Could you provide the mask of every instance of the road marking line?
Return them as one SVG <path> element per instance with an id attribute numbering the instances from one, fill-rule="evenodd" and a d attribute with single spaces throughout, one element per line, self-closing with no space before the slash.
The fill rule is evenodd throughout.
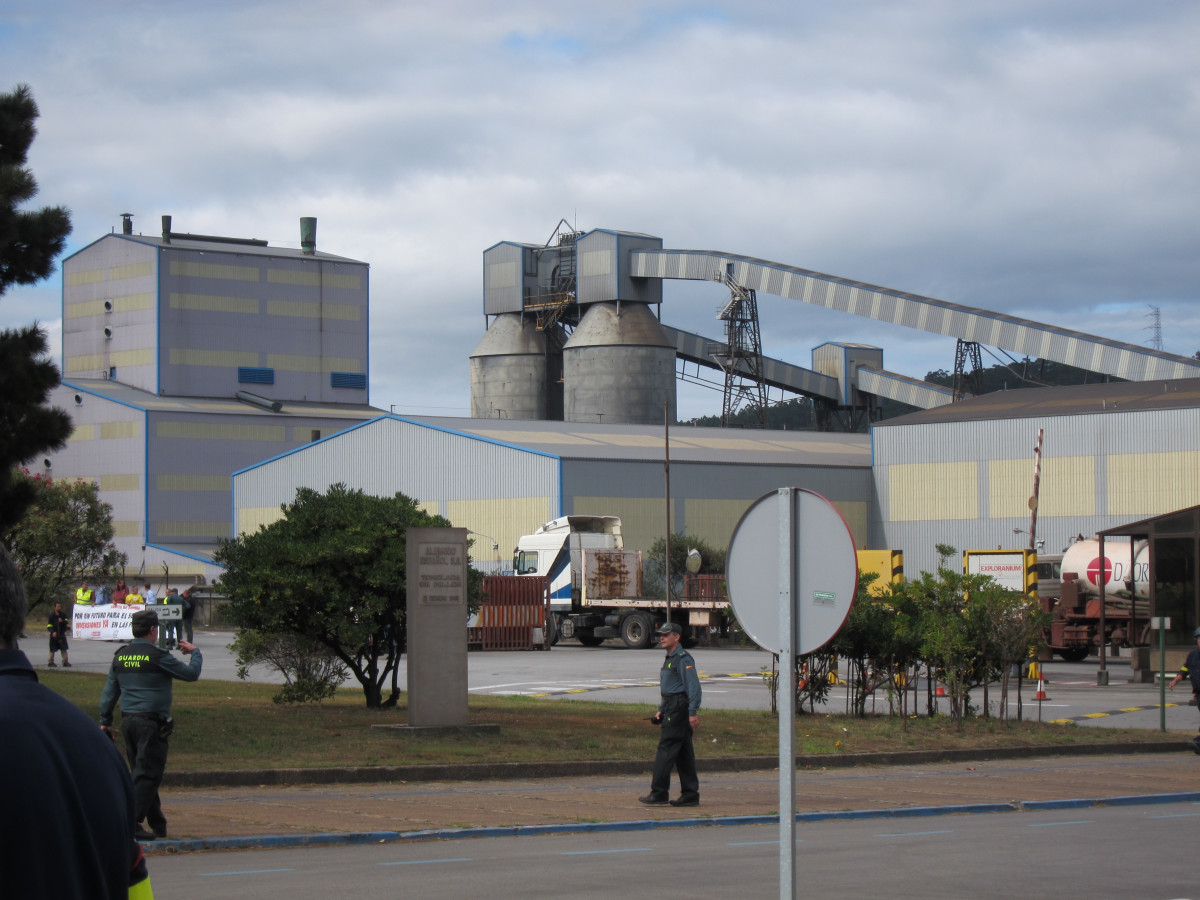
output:
<path id="1" fill-rule="evenodd" d="M 471 858 L 449 858 L 445 859 L 432 859 L 401 861 L 396 861 L 379 863 L 378 865 L 387 866 L 428 864 L 439 863 L 462 862 L 471 861 Z"/>
<path id="2" fill-rule="evenodd" d="M 877 837 L 885 837 L 918 836 L 952 833 L 951 830 L 938 830 L 934 831 L 915 832 L 901 833 L 886 833 L 874 835 Z"/>
<path id="3" fill-rule="evenodd" d="M 653 848 L 623 848 L 625 849 L 601 850 L 579 851 L 566 851 L 561 855 L 590 855 L 635 852 L 653 852 Z"/>
<path id="4" fill-rule="evenodd" d="M 235 871 L 227 872 L 215 872 L 197 873 L 203 877 L 224 876 L 233 876 L 276 873 L 294 871 L 289 868 L 280 868 L 278 869 L 256 870 Z"/>
<path id="5" fill-rule="evenodd" d="M 1080 820 L 1076 821 L 1055 822 L 1045 823 L 1031 823 L 1028 827 L 1051 827 L 1077 825 L 1088 824 L 1093 824 L 1094 820 Z"/>

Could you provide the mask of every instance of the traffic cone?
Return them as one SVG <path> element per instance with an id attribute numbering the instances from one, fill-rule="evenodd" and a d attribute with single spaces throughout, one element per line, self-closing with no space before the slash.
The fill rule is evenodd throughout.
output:
<path id="1" fill-rule="evenodd" d="M 1038 701 L 1045 701 L 1049 699 L 1046 694 L 1044 687 L 1044 680 L 1039 677 L 1038 684 L 1038 689 L 1034 699 Z"/>

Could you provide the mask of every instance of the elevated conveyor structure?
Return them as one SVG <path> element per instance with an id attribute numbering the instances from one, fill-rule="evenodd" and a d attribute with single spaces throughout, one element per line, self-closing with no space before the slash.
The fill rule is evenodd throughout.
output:
<path id="1" fill-rule="evenodd" d="M 900 374 L 866 367 L 857 367 L 856 386 L 860 391 L 900 402 L 919 408 L 927 409 L 950 403 L 952 399 L 952 390 Z M 767 386 L 835 402 L 841 402 L 843 392 L 837 378 L 779 360 L 764 356 L 762 360 L 762 380 Z M 719 343 L 704 336 L 663 325 L 663 331 L 675 348 L 677 357 L 683 360 L 719 370 L 720 366 L 714 359 L 714 349 Z M 749 377 L 752 373 L 748 369 L 742 372 Z"/>
<path id="2" fill-rule="evenodd" d="M 630 251 L 630 275 L 636 278 L 699 280 L 722 282 L 729 278 L 749 289 L 941 335 L 973 341 L 1034 358 L 1042 358 L 1133 381 L 1200 377 L 1200 361 L 1023 319 L 829 275 L 779 263 L 717 251 L 637 249 Z M 863 383 L 860 389 L 875 393 Z M 884 391 L 879 396 L 893 396 Z"/>

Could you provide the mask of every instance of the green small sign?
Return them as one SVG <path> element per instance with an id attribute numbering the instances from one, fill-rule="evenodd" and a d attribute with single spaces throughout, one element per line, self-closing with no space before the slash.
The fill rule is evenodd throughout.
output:
<path id="1" fill-rule="evenodd" d="M 832 592 L 816 591 L 813 594 L 814 603 L 822 605 L 831 606 L 835 605 L 836 601 L 836 594 Z"/>

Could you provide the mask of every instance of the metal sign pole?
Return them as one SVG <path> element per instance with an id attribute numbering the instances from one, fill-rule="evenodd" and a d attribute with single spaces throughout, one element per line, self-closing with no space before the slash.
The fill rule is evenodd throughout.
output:
<path id="1" fill-rule="evenodd" d="M 795 732 L 796 649 L 797 627 L 794 602 L 796 530 L 795 500 L 792 488 L 780 488 L 779 493 L 779 607 L 780 665 L 777 693 L 779 717 L 779 822 L 780 900 L 795 900 L 795 754 L 793 745 Z"/>

